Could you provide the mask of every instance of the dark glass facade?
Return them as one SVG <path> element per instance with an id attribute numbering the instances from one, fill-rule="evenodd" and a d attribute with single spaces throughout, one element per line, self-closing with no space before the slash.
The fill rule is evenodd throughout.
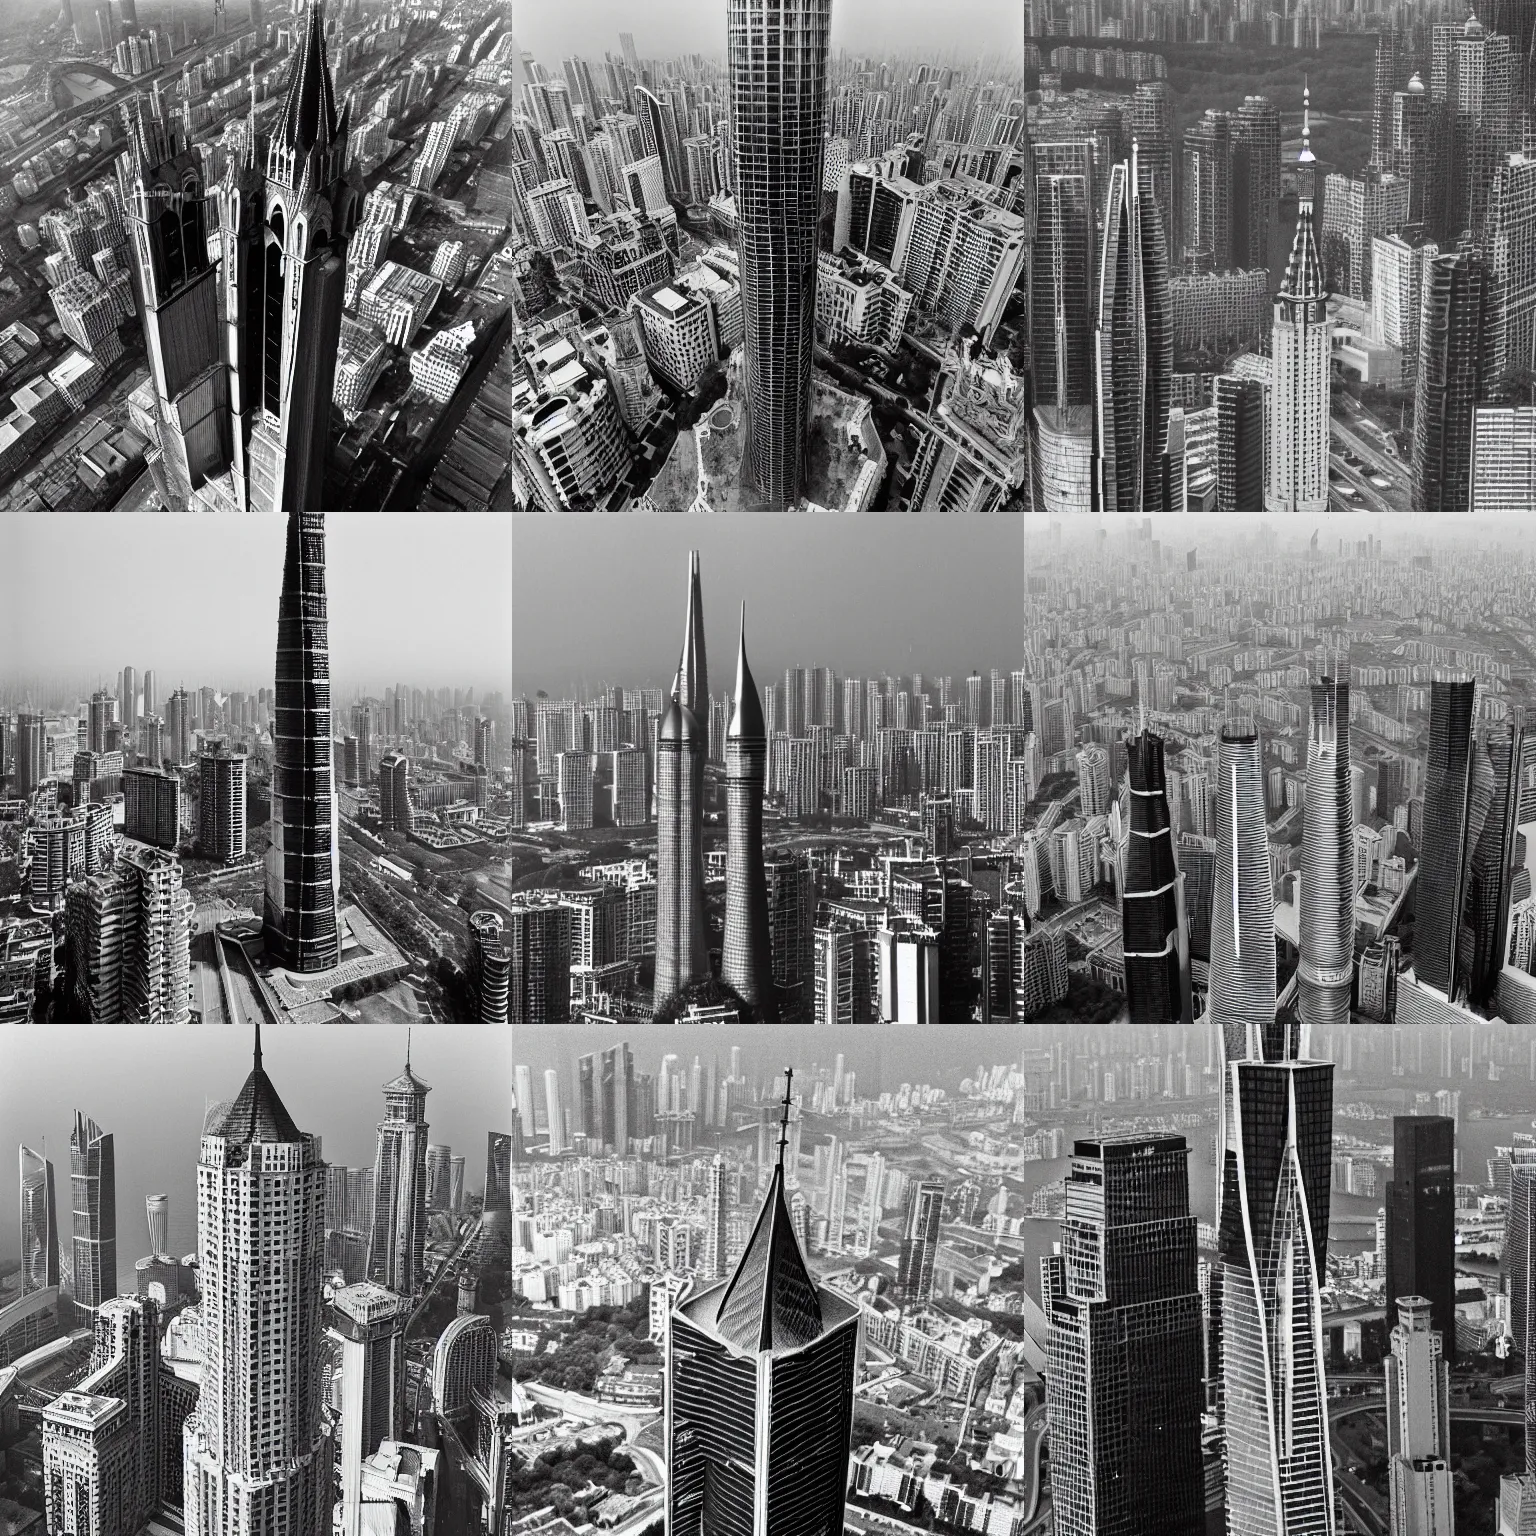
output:
<path id="1" fill-rule="evenodd" d="M 1432 1327 L 1441 1333 L 1443 1354 L 1449 1362 L 1456 1359 L 1454 1250 L 1455 1246 L 1455 1120 L 1440 1116 L 1396 1116 L 1393 1121 L 1394 1143 L 1393 1179 L 1386 1186 L 1386 1300 L 1388 1328 L 1397 1325 L 1397 1298 L 1419 1294 L 1430 1301 Z"/>
<path id="2" fill-rule="evenodd" d="M 1164 744 L 1162 738 L 1146 731 L 1127 742 L 1130 800 L 1129 833 L 1126 846 L 1122 922 L 1127 1007 L 1132 1023 L 1177 1022 L 1181 1016 L 1182 999 L 1178 883 L 1164 773 Z"/>
<path id="3" fill-rule="evenodd" d="M 1472 723 L 1476 685 L 1471 681 L 1435 681 L 1431 683 L 1431 716 L 1424 799 L 1424 826 L 1416 884 L 1416 920 L 1413 951 L 1417 979 L 1452 997 L 1455 991 L 1458 932 L 1468 856 L 1467 829 L 1472 776 Z"/>

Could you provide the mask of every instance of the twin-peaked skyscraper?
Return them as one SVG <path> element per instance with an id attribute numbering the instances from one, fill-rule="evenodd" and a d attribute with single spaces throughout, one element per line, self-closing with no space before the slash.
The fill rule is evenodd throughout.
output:
<path id="1" fill-rule="evenodd" d="M 692 551 L 684 641 L 672 697 L 659 725 L 657 744 L 657 953 L 654 996 L 658 1005 L 711 974 L 704 904 L 703 845 L 704 767 L 708 749 L 708 688 L 698 553 Z M 766 1022 L 777 1022 L 762 838 L 762 803 L 766 782 L 767 734 L 760 702 L 745 654 L 745 608 L 743 604 L 735 686 L 725 744 L 728 842 L 725 915 L 721 979 Z"/>
<path id="2" fill-rule="evenodd" d="M 147 110 L 141 98 L 126 113 L 130 147 L 119 157 L 117 171 L 130 229 L 133 260 L 159 425 L 159 442 L 147 456 L 159 492 L 172 509 L 320 510 L 343 301 L 346 246 L 360 215 L 364 191 L 355 171 L 346 170 L 350 104 L 337 109 L 325 42 L 323 0 L 311 0 L 289 70 L 282 108 L 268 137 L 257 135 L 255 81 L 243 148 L 231 160 L 216 196 L 220 257 L 210 261 L 207 240 L 209 190 L 190 133 L 166 122 L 158 85 Z M 216 283 L 223 288 L 222 320 Z"/>

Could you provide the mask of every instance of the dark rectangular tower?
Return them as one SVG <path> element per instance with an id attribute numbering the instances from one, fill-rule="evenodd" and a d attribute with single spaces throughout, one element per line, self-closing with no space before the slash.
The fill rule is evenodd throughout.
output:
<path id="1" fill-rule="evenodd" d="M 1454 1252 L 1455 1244 L 1455 1121 L 1443 1116 L 1394 1116 L 1394 1141 L 1393 1177 L 1386 1187 L 1386 1302 L 1388 1327 L 1397 1324 L 1397 1298 L 1419 1294 L 1431 1302 L 1432 1327 L 1441 1333 L 1444 1357 L 1453 1363 L 1456 1357 Z"/>

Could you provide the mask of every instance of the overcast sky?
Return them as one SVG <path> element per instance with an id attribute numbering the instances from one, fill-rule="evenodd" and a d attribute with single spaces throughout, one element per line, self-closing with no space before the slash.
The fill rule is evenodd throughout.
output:
<path id="1" fill-rule="evenodd" d="M 920 671 L 941 675 L 1016 668 L 1022 659 L 1023 520 L 1017 517 L 934 517 L 737 514 L 728 516 L 517 517 L 513 538 L 513 693 L 552 694 L 604 684 L 637 687 L 670 684 L 680 649 L 687 594 L 688 550 L 698 548 L 711 689 L 723 692 L 734 678 L 739 607 L 747 600 L 747 655 L 760 688 L 790 665 L 830 665 L 842 676 Z"/>
<path id="2" fill-rule="evenodd" d="M 619 32 L 632 31 L 640 58 L 669 58 L 689 51 L 724 57 L 727 0 L 648 0 L 641 6 L 633 0 L 515 0 L 513 27 L 519 43 L 547 69 L 558 74 L 562 58 L 577 53 L 596 63 L 606 50 L 619 54 Z M 1001 48 L 1017 54 L 1022 33 L 1022 11 L 1015 0 L 840 0 L 833 0 L 832 47 L 882 56 L 914 48 L 931 52 L 935 61 L 952 59 L 964 65 Z"/>
<path id="3" fill-rule="evenodd" d="M 115 1138 L 119 1275 L 131 1287 L 134 1261 L 148 1251 L 144 1196 L 155 1191 L 169 1194 L 172 1250 L 178 1257 L 196 1247 L 195 1175 L 205 1102 L 234 1099 L 251 1069 L 252 1036 L 247 1030 L 135 1028 L 109 1025 L 11 1029 L 0 1033 L 0 1120 L 11 1177 L 0 1178 L 0 1272 L 20 1258 L 16 1143 L 46 1152 L 53 1165 L 62 1241 L 69 1242 L 69 1137 L 77 1107 Z M 405 1058 L 406 1030 L 356 1025 L 339 1028 L 291 1026 L 264 1031 L 264 1067 L 299 1128 L 321 1135 L 323 1157 L 334 1165 L 372 1166 L 384 1107 L 381 1086 L 399 1074 Z M 412 1070 L 432 1087 L 426 1105 L 430 1139 L 466 1156 L 466 1188 L 483 1190 L 488 1132 L 510 1130 L 510 1035 L 486 1026 L 416 1028 L 411 1035 Z"/>
<path id="4" fill-rule="evenodd" d="M 283 516 L 52 514 L 0 518 L 0 697 L 17 678 L 107 680 L 127 665 L 156 670 L 163 698 L 175 685 L 251 688 L 271 681 L 287 522 Z M 343 695 L 400 681 L 419 686 L 473 686 L 482 691 L 506 688 L 510 645 L 510 514 L 338 513 L 327 518 L 327 574 L 332 675 Z"/>

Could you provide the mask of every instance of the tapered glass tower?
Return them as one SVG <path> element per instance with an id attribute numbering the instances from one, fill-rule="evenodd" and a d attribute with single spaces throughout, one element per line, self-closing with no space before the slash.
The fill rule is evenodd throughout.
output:
<path id="1" fill-rule="evenodd" d="M 791 509 L 803 494 L 805 445 L 810 432 L 818 231 L 822 190 L 831 0 L 728 0 L 728 112 L 732 133 L 744 328 L 743 367 L 747 414 L 742 483 L 767 509 Z"/>
<path id="2" fill-rule="evenodd" d="M 324 513 L 292 511 L 289 515 L 278 623 L 270 835 L 265 864 L 264 938 L 267 955 L 277 964 L 301 973 L 327 970 L 339 963 L 339 843 L 333 769 L 327 611 L 326 606 Z"/>
<path id="3" fill-rule="evenodd" d="M 23 1144 L 19 1152 L 19 1176 L 22 1262 L 21 1291 L 25 1294 L 60 1285 L 59 1239 L 52 1162 Z"/>
<path id="4" fill-rule="evenodd" d="M 704 767 L 707 754 L 708 689 L 698 553 L 690 554 L 690 582 L 683 648 L 671 700 L 661 720 L 657 743 L 657 817 L 658 821 L 657 944 L 654 996 L 658 1005 L 689 984 L 709 976 L 708 943 L 704 909 L 703 844 Z"/>
<path id="5" fill-rule="evenodd" d="M 1348 683 L 1327 676 L 1311 686 L 1311 722 L 1304 816 L 1300 908 L 1299 1008 L 1302 1027 L 1344 1025 L 1349 1022 L 1353 958 L 1355 891 L 1354 827 L 1350 777 Z"/>
<path id="6" fill-rule="evenodd" d="M 1469 817 L 1472 805 L 1473 761 L 1472 726 L 1476 688 L 1474 681 L 1431 681 L 1430 730 L 1426 767 L 1422 836 L 1416 884 L 1416 919 L 1414 937 L 1414 971 L 1418 980 L 1453 999 L 1458 989 L 1457 953 L 1462 901 L 1475 832 L 1469 837 Z"/>
<path id="7" fill-rule="evenodd" d="M 728 841 L 722 978 L 769 1023 L 778 1020 L 772 977 L 772 959 L 762 838 L 762 807 L 766 776 L 767 736 L 757 688 L 749 669 L 745 649 L 745 610 L 743 606 L 735 688 L 725 745 Z"/>
<path id="8" fill-rule="evenodd" d="M 425 1101 L 430 1088 L 412 1072 L 408 1058 L 401 1075 L 384 1086 L 387 1119 L 379 1123 L 374 1178 L 374 1215 L 368 1261 L 368 1279 L 402 1296 L 415 1296 L 422 1289 L 424 1247 L 427 1228 L 426 1165 L 429 1126 L 425 1119 Z"/>
<path id="9" fill-rule="evenodd" d="M 687 1293 L 668 1313 L 665 1427 L 669 1475 L 666 1518 L 667 1536 L 842 1536 L 851 1442 L 854 1381 L 859 1350 L 859 1308 L 832 1289 L 816 1286 L 807 1269 L 785 1196 L 786 1123 L 780 1127 L 779 1159 L 744 1253 L 730 1278 Z"/>
<path id="10" fill-rule="evenodd" d="M 1183 1019 L 1188 967 L 1184 925 L 1181 919 L 1180 879 L 1173 852 L 1171 823 L 1165 783 L 1163 739 L 1146 730 L 1127 741 L 1130 799 L 1130 822 L 1126 844 L 1122 904 L 1122 925 L 1127 1007 L 1132 1023 L 1178 1022 Z"/>

